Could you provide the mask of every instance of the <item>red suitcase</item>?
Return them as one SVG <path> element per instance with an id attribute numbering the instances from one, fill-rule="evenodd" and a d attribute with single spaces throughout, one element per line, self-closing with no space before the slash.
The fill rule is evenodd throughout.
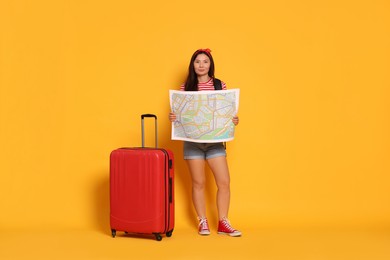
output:
<path id="1" fill-rule="evenodd" d="M 145 114 L 141 116 L 142 132 L 142 147 L 138 148 L 122 148 L 112 151 L 110 155 L 110 221 L 112 236 L 115 237 L 117 231 L 124 231 L 129 233 L 154 234 L 158 241 L 162 240 L 161 234 L 166 234 L 167 238 L 171 236 L 174 228 L 174 180 L 173 153 L 169 150 L 157 148 L 157 116 L 149 114 Z M 156 148 L 145 148 L 144 143 L 144 117 L 153 117 L 155 121 Z"/>

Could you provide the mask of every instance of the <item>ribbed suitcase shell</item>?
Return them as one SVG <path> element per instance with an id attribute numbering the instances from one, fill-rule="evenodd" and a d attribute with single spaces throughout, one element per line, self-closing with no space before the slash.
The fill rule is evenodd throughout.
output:
<path id="1" fill-rule="evenodd" d="M 116 231 L 123 231 L 131 233 L 155 234 L 157 241 L 162 239 L 160 234 L 164 234 L 171 236 L 174 226 L 174 176 L 173 153 L 169 150 L 153 148 L 120 148 L 111 152 L 110 159 L 110 223 L 113 237 L 115 237 Z"/>

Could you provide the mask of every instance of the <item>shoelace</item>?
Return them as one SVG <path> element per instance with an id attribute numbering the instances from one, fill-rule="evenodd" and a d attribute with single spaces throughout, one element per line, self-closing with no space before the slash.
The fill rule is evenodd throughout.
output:
<path id="1" fill-rule="evenodd" d="M 208 229 L 208 226 L 207 219 L 203 218 L 201 219 L 200 220 L 199 226 L 200 226 L 202 230 L 207 229 Z"/>
<path id="2" fill-rule="evenodd" d="M 223 219 L 222 222 L 223 226 L 230 231 L 233 232 L 236 230 L 232 228 L 229 221 L 227 219 Z"/>

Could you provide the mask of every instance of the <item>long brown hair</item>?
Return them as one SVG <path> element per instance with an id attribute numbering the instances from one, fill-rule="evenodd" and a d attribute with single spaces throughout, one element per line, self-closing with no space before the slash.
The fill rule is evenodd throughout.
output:
<path id="1" fill-rule="evenodd" d="M 208 73 L 209 77 L 214 78 L 214 74 L 215 70 L 214 62 L 211 54 L 211 50 L 207 49 L 200 49 L 196 51 L 195 51 L 191 58 L 189 66 L 189 70 L 186 82 L 185 83 L 185 91 L 197 91 L 198 89 L 198 78 L 194 68 L 194 62 L 198 55 L 200 54 L 204 54 L 208 56 L 210 60 L 210 67 Z"/>

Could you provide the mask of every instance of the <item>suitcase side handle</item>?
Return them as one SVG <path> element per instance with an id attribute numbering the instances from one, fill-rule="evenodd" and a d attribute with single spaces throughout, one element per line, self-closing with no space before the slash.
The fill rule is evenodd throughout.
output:
<path id="1" fill-rule="evenodd" d="M 144 118 L 147 117 L 147 118 L 151 117 L 155 119 L 155 145 L 156 149 L 158 147 L 157 140 L 157 116 L 153 114 L 142 114 L 141 117 L 141 125 L 142 141 L 142 145 L 143 149 L 145 146 L 145 142 L 144 137 L 145 137 L 144 130 Z"/>

